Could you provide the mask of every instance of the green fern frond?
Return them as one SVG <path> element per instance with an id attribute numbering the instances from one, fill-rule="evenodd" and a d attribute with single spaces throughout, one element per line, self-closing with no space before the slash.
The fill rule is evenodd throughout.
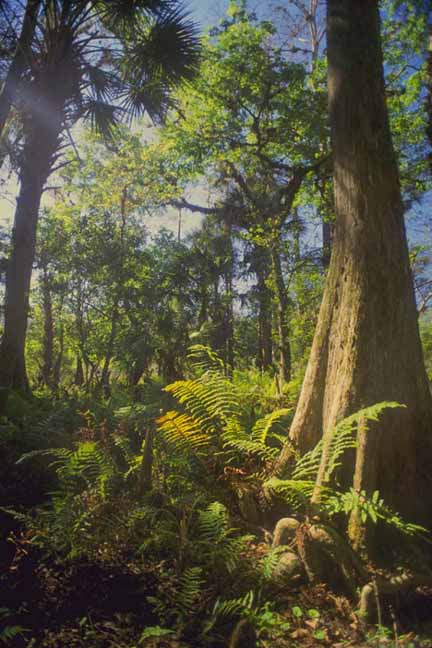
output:
<path id="1" fill-rule="evenodd" d="M 179 580 L 180 587 L 179 590 L 179 607 L 182 612 L 186 614 L 189 614 L 195 610 L 201 591 L 204 581 L 202 577 L 202 567 L 190 567 L 185 570 Z"/>
<path id="2" fill-rule="evenodd" d="M 315 482 L 311 480 L 304 480 L 296 479 L 284 480 L 274 477 L 264 483 L 264 487 L 280 496 L 291 504 L 295 508 L 307 505 L 310 500 L 315 487 Z"/>
<path id="3" fill-rule="evenodd" d="M 202 448 L 207 447 L 210 443 L 210 436 L 204 431 L 200 427 L 196 420 L 188 414 L 184 414 L 174 411 L 170 411 L 165 414 L 156 420 L 159 431 L 163 434 L 168 443 L 176 447 L 179 451 L 192 450 L 196 451 Z"/>
<path id="4" fill-rule="evenodd" d="M 193 366 L 197 371 L 222 374 L 224 373 L 224 365 L 222 360 L 210 347 L 199 344 L 189 346 L 188 356 L 191 361 Z"/>
<path id="5" fill-rule="evenodd" d="M 396 402 L 382 402 L 366 408 L 365 408 L 342 420 L 331 430 L 325 438 L 321 439 L 315 447 L 301 458 L 297 463 L 293 471 L 292 476 L 292 480 L 315 480 L 321 463 L 324 450 L 326 455 L 324 459 L 326 463 L 324 474 L 323 483 L 328 483 L 333 473 L 341 464 L 341 460 L 342 456 L 346 450 L 357 447 L 357 441 L 356 437 L 358 426 L 360 422 L 365 425 L 371 421 L 378 421 L 381 414 L 384 409 L 406 407 Z"/>
<path id="6" fill-rule="evenodd" d="M 172 394 L 175 398 L 195 419 L 198 425 L 214 434 L 221 424 L 239 413 L 239 406 L 235 391 L 231 383 L 221 376 L 204 376 L 196 380 L 186 381 L 177 381 L 167 386 L 164 391 Z"/>
<path id="7" fill-rule="evenodd" d="M 217 599 L 212 612 L 212 616 L 215 618 L 229 618 L 240 615 L 246 610 L 253 608 L 255 597 L 254 592 L 251 590 L 241 597 L 225 600 L 221 599 Z"/>
<path id="8" fill-rule="evenodd" d="M 281 424 L 282 421 L 290 414 L 291 410 L 286 408 L 282 408 L 276 410 L 257 421 L 256 422 L 252 430 L 252 438 L 262 444 L 266 444 L 268 435 L 274 431 L 274 428 Z"/>
<path id="9" fill-rule="evenodd" d="M 239 453 L 243 455 L 247 455 L 254 456 L 263 461 L 271 461 L 275 459 L 280 452 L 279 448 L 271 447 L 267 446 L 259 440 L 255 440 L 244 431 L 237 419 L 233 419 L 228 422 L 221 436 L 224 449 L 228 449 Z"/>
<path id="10" fill-rule="evenodd" d="M 270 548 L 264 556 L 258 561 L 257 568 L 258 573 L 261 578 L 265 581 L 271 580 L 275 569 L 280 561 L 280 554 L 285 552 L 288 548 L 285 546 L 277 546 L 279 547 Z"/>

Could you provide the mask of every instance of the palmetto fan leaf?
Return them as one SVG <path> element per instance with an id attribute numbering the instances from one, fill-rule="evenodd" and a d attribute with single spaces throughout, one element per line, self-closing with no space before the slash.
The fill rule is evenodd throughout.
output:
<path id="1" fill-rule="evenodd" d="M 120 81 L 117 76 L 113 73 L 104 69 L 100 66 L 97 65 L 85 64 L 84 71 L 86 75 L 87 87 L 93 98 L 102 102 L 111 102 L 120 86 Z"/>
<path id="2" fill-rule="evenodd" d="M 122 40 L 124 50 L 119 62 L 123 74 L 134 84 L 144 85 L 157 80 L 164 83 L 167 87 L 171 87 L 183 80 L 189 78 L 194 74 L 199 58 L 199 44 L 197 32 L 194 23 L 190 21 L 185 13 L 176 6 L 151 18 L 143 17 L 135 22 L 134 30 Z"/>
<path id="3" fill-rule="evenodd" d="M 93 3 L 98 11 L 101 18 L 110 28 L 116 31 L 126 29 L 134 26 L 135 19 L 138 11 L 150 15 L 155 15 L 172 10 L 177 4 L 177 0 L 97 0 Z"/>
<path id="4" fill-rule="evenodd" d="M 89 120 L 92 128 L 107 138 L 112 138 L 113 136 L 114 130 L 119 121 L 119 114 L 121 109 L 117 106 L 95 98 L 88 98 L 82 103 L 83 112 L 83 116 Z"/>

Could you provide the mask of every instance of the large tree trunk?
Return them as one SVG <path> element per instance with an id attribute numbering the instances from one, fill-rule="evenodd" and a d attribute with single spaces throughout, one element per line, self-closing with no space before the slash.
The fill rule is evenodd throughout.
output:
<path id="1" fill-rule="evenodd" d="M 0 139 L 1 137 L 12 105 L 16 97 L 18 84 L 26 68 L 30 64 L 31 51 L 31 47 L 37 22 L 37 17 L 41 0 L 28 0 L 27 2 L 20 35 L 18 39 L 14 56 L 6 76 L 0 96 Z"/>
<path id="2" fill-rule="evenodd" d="M 37 120 L 28 123 L 22 158 L 20 177 L 20 192 L 18 197 L 12 236 L 10 257 L 8 262 L 6 279 L 5 320 L 2 343 L 0 349 L 0 395 L 2 399 L 0 410 L 5 406 L 9 389 L 13 387 L 24 391 L 28 390 L 24 356 L 31 275 L 35 254 L 35 248 L 38 214 L 43 188 L 50 171 L 52 159 L 58 144 L 58 131 L 47 126 L 43 128 L 42 123 Z"/>
<path id="3" fill-rule="evenodd" d="M 390 133 L 385 97 L 379 25 L 378 0 L 328 0 L 329 105 L 334 161 L 335 206 L 336 218 L 333 247 L 327 281 L 309 362 L 290 436 L 303 453 L 314 446 L 323 433 L 325 441 L 337 421 L 363 407 L 386 400 L 404 403 L 408 409 L 387 412 L 369 434 L 360 431 L 355 487 L 369 491 L 378 489 L 387 503 L 409 518 L 429 524 L 432 502 L 429 496 L 431 483 L 431 423 L 432 403 L 422 355 L 405 230 L 398 172 Z M 354 459 L 348 457 L 344 467 L 345 483 L 353 483 Z M 283 451 L 277 466 L 282 472 L 289 453 Z"/>

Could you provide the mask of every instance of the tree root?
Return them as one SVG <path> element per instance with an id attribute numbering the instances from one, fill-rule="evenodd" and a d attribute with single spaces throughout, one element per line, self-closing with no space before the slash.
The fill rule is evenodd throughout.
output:
<path id="1" fill-rule="evenodd" d="M 393 576 L 387 579 L 379 577 L 365 585 L 361 591 L 357 615 L 368 624 L 381 617 L 381 609 L 382 597 L 389 598 L 394 597 L 411 589 L 423 586 L 432 586 L 432 574 L 405 573 Z"/>

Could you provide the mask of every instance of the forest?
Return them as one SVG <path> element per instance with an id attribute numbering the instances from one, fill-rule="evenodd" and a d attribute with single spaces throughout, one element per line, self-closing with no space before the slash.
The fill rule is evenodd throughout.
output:
<path id="1" fill-rule="evenodd" d="M 429 0 L 143 0 L 0 0 L 0 646 L 23 648 L 432 648 L 432 7 Z"/>

